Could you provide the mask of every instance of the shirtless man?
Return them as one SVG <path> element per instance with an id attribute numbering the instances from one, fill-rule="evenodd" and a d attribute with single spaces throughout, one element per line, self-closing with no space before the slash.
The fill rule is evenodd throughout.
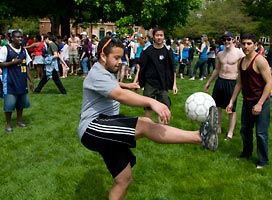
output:
<path id="1" fill-rule="evenodd" d="M 212 96 L 215 100 L 219 115 L 219 133 L 221 133 L 222 119 L 222 107 L 224 110 L 227 106 L 230 100 L 236 83 L 236 79 L 238 74 L 238 70 L 237 66 L 241 58 L 245 56 L 243 52 L 234 46 L 233 42 L 234 38 L 233 34 L 230 32 L 226 32 L 222 37 L 226 48 L 217 55 L 216 67 L 211 76 L 207 82 L 205 86 L 205 91 L 208 91 L 211 83 L 216 77 L 218 77 L 214 86 Z M 231 113 L 228 114 L 229 122 L 229 129 L 226 136 L 225 140 L 229 140 L 232 139 L 235 126 L 236 122 L 236 112 L 235 110 L 236 106 L 236 102 L 235 102 Z"/>
<path id="2" fill-rule="evenodd" d="M 71 74 L 75 73 L 76 76 L 78 71 L 79 65 L 79 58 L 78 49 L 80 46 L 80 38 L 76 36 L 76 35 L 75 31 L 71 31 L 71 36 L 68 40 L 69 50 L 69 62 L 71 71 L 70 75 Z"/>

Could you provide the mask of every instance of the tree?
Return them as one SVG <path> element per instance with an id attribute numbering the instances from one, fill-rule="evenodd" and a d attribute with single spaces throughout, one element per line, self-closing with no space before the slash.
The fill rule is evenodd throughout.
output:
<path id="1" fill-rule="evenodd" d="M 0 10 L 7 8 L 4 13 L 0 19 L 10 18 L 10 16 L 16 17 L 29 18 L 34 17 L 38 18 L 42 18 L 46 17 L 50 19 L 51 25 L 51 32 L 57 35 L 59 32 L 59 27 L 61 23 L 65 24 L 70 23 L 70 19 L 74 17 L 77 6 L 74 0 L 57 0 L 57 4 L 55 0 L 45 0 L 41 1 L 35 0 L 23 0 L 25 1 L 17 0 L 12 1 L 8 0 L 1 0 Z M 62 34 L 68 34 L 67 33 Z"/>
<path id="2" fill-rule="evenodd" d="M 245 4 L 244 10 L 248 15 L 252 17 L 254 21 L 258 22 L 258 31 L 260 35 L 263 35 L 272 36 L 272 28 L 271 30 L 272 24 L 272 18 L 271 14 L 272 10 L 272 0 L 243 0 L 244 6 Z"/>
<path id="3" fill-rule="evenodd" d="M 183 36 L 194 38 L 199 38 L 201 34 L 206 33 L 211 37 L 218 38 L 222 35 L 222 33 L 226 31 L 230 31 L 237 35 L 246 32 L 257 32 L 257 23 L 253 22 L 252 18 L 244 13 L 244 5 L 241 0 L 218 0 L 216 1 L 212 1 L 204 6 L 200 10 L 192 11 L 188 19 L 186 26 L 182 27 Z"/>
<path id="4" fill-rule="evenodd" d="M 56 4 L 56 0 L 43 0 L 42 3 L 37 0 L 24 0 L 23 2 L 18 0 L 2 0 L 0 7 L 0 10 L 7 7 L 7 14 L 10 16 L 25 17 L 31 17 L 33 16 L 41 18 L 46 17 L 50 19 L 53 34 L 58 33 L 60 24 L 67 28 L 70 20 L 73 19 L 75 24 L 87 22 L 91 23 L 102 22 L 116 22 L 117 27 L 121 32 L 123 29 L 127 30 L 134 25 L 140 25 L 147 29 L 149 29 L 155 26 L 159 25 L 171 31 L 176 24 L 183 24 L 185 23 L 190 10 L 197 8 L 201 5 L 201 0 L 136 0 L 132 1 L 122 0 L 58 0 Z M 67 33 L 63 29 L 62 35 Z"/>
<path id="5" fill-rule="evenodd" d="M 149 29 L 158 25 L 165 28 L 171 32 L 176 25 L 185 23 L 190 10 L 198 8 L 201 4 L 201 0 L 135 0 L 131 1 L 123 0 L 95 0 L 97 1 L 89 0 L 75 0 L 78 4 L 80 6 L 88 7 L 88 13 L 85 12 L 85 20 L 89 19 L 93 22 L 97 20 L 102 20 L 102 22 L 116 22 L 116 25 L 120 32 L 124 30 L 126 31 L 134 25 L 142 25 L 145 29 Z"/>

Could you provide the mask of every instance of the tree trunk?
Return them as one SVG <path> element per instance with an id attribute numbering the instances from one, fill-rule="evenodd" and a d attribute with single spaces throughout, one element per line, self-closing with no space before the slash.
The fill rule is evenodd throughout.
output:
<path id="1" fill-rule="evenodd" d="M 54 15 L 55 16 L 51 16 L 49 17 L 51 24 L 51 31 L 53 35 L 58 36 L 60 35 L 59 26 L 60 28 L 60 16 Z"/>
<path id="2" fill-rule="evenodd" d="M 62 37 L 66 36 L 68 39 L 70 35 L 70 21 L 69 17 L 61 17 L 61 35 Z"/>

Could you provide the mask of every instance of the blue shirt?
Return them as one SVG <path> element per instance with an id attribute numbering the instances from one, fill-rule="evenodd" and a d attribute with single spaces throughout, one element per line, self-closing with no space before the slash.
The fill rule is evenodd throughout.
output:
<path id="1" fill-rule="evenodd" d="M 191 48 L 187 47 L 184 47 L 182 53 L 182 59 L 188 59 L 189 57 L 189 49 Z"/>
<path id="2" fill-rule="evenodd" d="M 208 59 L 207 51 L 208 49 L 208 47 L 207 44 L 203 50 L 204 51 L 200 53 L 199 58 L 202 59 Z"/>
<path id="3" fill-rule="evenodd" d="M 137 47 L 137 50 L 135 54 L 135 58 L 140 58 L 140 55 L 144 47 L 142 46 L 138 43 L 136 43 Z"/>

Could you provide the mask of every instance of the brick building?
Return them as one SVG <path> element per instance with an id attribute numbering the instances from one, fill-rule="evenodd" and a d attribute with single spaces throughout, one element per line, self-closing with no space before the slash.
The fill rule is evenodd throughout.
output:
<path id="1" fill-rule="evenodd" d="M 71 28 L 69 29 L 74 30 L 79 34 L 85 31 L 86 33 L 87 31 L 88 36 L 94 35 L 98 37 L 98 39 L 100 39 L 104 37 L 108 31 L 115 32 L 116 32 L 116 28 L 114 23 L 110 22 L 106 22 L 108 23 L 101 23 L 91 24 L 89 28 L 84 29 L 79 26 L 77 27 L 72 27 L 72 23 L 70 26 Z M 46 33 L 51 31 L 51 24 L 49 19 L 45 18 L 39 20 L 39 30 L 40 34 L 46 34 Z M 148 34 L 147 31 L 140 26 L 134 26 L 134 32 L 138 32 L 139 33 L 143 35 L 141 36 L 145 36 Z M 60 33 L 61 33 L 60 29 L 59 32 Z"/>

